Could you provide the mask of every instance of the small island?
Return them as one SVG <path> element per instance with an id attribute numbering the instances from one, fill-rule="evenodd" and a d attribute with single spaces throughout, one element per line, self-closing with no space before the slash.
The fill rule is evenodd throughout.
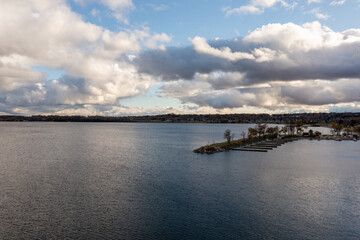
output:
<path id="1" fill-rule="evenodd" d="M 274 127 L 268 127 L 267 124 L 257 123 L 254 128 L 248 128 L 248 133 L 242 132 L 241 134 L 242 138 L 238 139 L 234 139 L 235 135 L 228 128 L 224 133 L 225 142 L 215 143 L 208 145 L 202 146 L 194 150 L 195 153 L 210 154 L 232 150 L 249 151 L 266 152 L 282 144 L 300 139 L 333 140 L 338 141 L 347 140 L 358 141 L 360 134 L 360 126 L 344 126 L 343 124 L 332 122 L 331 125 L 331 135 L 324 135 L 318 131 L 314 132 L 311 128 L 308 132 L 303 131 L 308 128 L 304 123 L 299 121 L 288 123 L 280 129 L 278 126 Z"/>

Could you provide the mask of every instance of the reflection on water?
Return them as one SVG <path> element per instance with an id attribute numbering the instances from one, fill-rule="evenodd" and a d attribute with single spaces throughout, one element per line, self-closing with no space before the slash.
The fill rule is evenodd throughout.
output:
<path id="1" fill-rule="evenodd" d="M 238 136 L 251 125 L 171 124 L 91 123 L 0 123 L 0 239 L 70 238 L 163 239 L 237 239 L 246 238 L 271 239 L 275 238 L 296 239 L 360 239 L 360 157 L 359 142 L 307 141 L 292 142 L 266 153 L 246 152 L 228 152 L 211 155 L 200 155 L 192 153 L 193 149 L 205 143 L 222 140 L 223 131 L 229 127 Z"/>

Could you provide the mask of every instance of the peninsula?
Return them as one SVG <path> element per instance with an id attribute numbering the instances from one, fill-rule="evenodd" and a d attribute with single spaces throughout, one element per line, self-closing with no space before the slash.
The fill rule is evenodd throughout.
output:
<path id="1" fill-rule="evenodd" d="M 348 140 L 358 141 L 360 136 L 360 125 L 356 126 L 345 126 L 341 123 L 331 122 L 331 135 L 324 135 L 318 131 L 314 132 L 311 128 L 308 132 L 303 131 L 308 127 L 301 121 L 287 123 L 280 129 L 278 126 L 274 127 L 269 127 L 265 124 L 257 123 L 254 128 L 248 128 L 248 133 L 242 132 L 242 139 L 234 140 L 234 136 L 228 128 L 224 133 L 225 142 L 215 143 L 200 147 L 194 150 L 195 153 L 207 154 L 211 154 L 230 150 L 247 151 L 267 152 L 269 150 L 288 142 L 295 141 L 300 139 L 335 140 L 337 141 Z"/>

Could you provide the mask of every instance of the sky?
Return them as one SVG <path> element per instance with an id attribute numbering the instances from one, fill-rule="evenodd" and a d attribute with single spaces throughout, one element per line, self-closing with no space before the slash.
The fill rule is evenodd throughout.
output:
<path id="1" fill-rule="evenodd" d="M 227 0 L 29 0 L 0 0 L 0 114 L 34 115 L 41 114 L 74 115 L 98 115 L 115 116 L 160 114 L 271 113 L 320 112 L 360 112 L 360 0 L 297 0 L 247 0 L 243 1 Z"/>

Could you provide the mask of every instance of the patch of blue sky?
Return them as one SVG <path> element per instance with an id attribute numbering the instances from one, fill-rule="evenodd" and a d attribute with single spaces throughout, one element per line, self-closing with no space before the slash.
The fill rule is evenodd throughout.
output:
<path id="1" fill-rule="evenodd" d="M 336 31 L 344 31 L 351 25 L 353 29 L 360 27 L 359 14 L 358 14 L 360 2 L 347 0 L 343 5 L 330 5 L 331 1 L 325 1 L 310 4 L 306 1 L 301 1 L 293 8 L 283 6 L 279 3 L 269 8 L 264 9 L 263 13 L 259 14 L 233 14 L 227 17 L 223 9 L 230 8 L 238 8 L 250 3 L 250 1 L 210 0 L 154 0 L 150 1 L 146 0 L 133 0 L 136 9 L 130 10 L 127 15 L 130 25 L 124 23 L 116 20 L 109 9 L 95 1 L 90 1 L 86 4 L 80 4 L 73 1 L 69 2 L 72 10 L 83 16 L 84 20 L 103 27 L 115 32 L 126 29 L 140 29 L 144 26 L 148 26 L 154 33 L 165 33 L 174 38 L 170 45 L 190 45 L 188 38 L 199 36 L 209 39 L 219 38 L 224 39 L 230 39 L 236 37 L 244 37 L 251 31 L 264 25 L 272 23 L 280 23 L 282 24 L 290 22 L 301 25 L 307 22 L 318 21 Z M 326 19 L 319 19 L 310 10 L 317 9 L 319 13 L 330 16 Z M 289 5 L 293 5 L 294 1 L 286 1 Z"/>
<path id="2" fill-rule="evenodd" d="M 188 37 L 200 36 L 209 39 L 217 38 L 226 39 L 245 36 L 251 31 L 264 25 L 272 23 L 280 23 L 282 24 L 290 22 L 297 24 L 303 24 L 307 22 L 318 21 L 336 30 L 344 30 L 350 25 L 354 25 L 354 20 L 359 18 L 358 11 L 354 10 L 359 4 L 354 1 L 350 2 L 346 2 L 342 5 L 333 6 L 327 1 L 319 3 L 308 4 L 306 0 L 301 2 L 293 8 L 285 7 L 279 3 L 272 7 L 264 9 L 264 12 L 260 14 L 234 14 L 227 16 L 223 10 L 226 8 L 238 8 L 251 2 L 244 2 L 225 0 L 187 0 L 177 1 L 161 0 L 151 1 L 151 6 L 147 0 L 133 0 L 137 7 L 129 17 L 131 22 L 140 25 L 146 23 L 150 27 L 153 32 L 164 32 L 173 37 L 173 45 L 189 45 Z M 321 13 L 330 15 L 328 19 L 320 19 L 310 12 L 314 7 Z M 156 6 L 167 6 L 160 11 L 155 9 Z M 293 2 L 288 1 L 290 6 Z M 354 28 L 360 24 L 358 22 Z"/>
<path id="3" fill-rule="evenodd" d="M 189 37 L 201 36 L 209 39 L 214 38 L 231 38 L 235 36 L 235 30 L 237 29 L 237 25 L 235 21 L 229 22 L 224 16 L 224 14 L 221 10 L 223 1 L 216 0 L 212 1 L 201 0 L 193 1 L 188 0 L 178 1 L 152 1 L 150 6 L 149 1 L 141 0 L 135 0 L 134 2 L 137 6 L 137 10 L 131 14 L 131 21 L 140 24 L 146 22 L 153 32 L 164 32 L 173 37 L 173 45 L 189 45 Z M 161 11 L 157 11 L 154 7 L 163 5 L 168 6 Z"/>
<path id="4" fill-rule="evenodd" d="M 84 4 L 80 2 L 69 1 L 69 4 L 72 10 L 73 11 L 80 15 L 83 19 L 85 21 L 104 28 L 114 32 L 117 32 L 123 28 L 127 26 L 127 25 L 122 22 L 117 21 L 114 17 L 112 12 L 105 6 L 96 1 L 89 1 Z"/>
<path id="5" fill-rule="evenodd" d="M 344 31 L 349 29 L 350 28 L 360 28 L 360 13 L 359 15 L 360 7 L 360 1 L 347 1 L 342 5 L 334 5 L 336 6 L 329 5 L 325 8 L 320 8 L 323 12 L 329 15 L 329 17 L 325 22 L 324 20 L 324 25 L 328 26 L 329 27 L 335 31 Z"/>
<path id="6" fill-rule="evenodd" d="M 42 73 L 45 73 L 47 76 L 47 80 L 51 80 L 58 79 L 66 75 L 66 71 L 64 70 L 62 70 L 50 68 L 43 66 L 31 66 L 32 69 Z"/>

